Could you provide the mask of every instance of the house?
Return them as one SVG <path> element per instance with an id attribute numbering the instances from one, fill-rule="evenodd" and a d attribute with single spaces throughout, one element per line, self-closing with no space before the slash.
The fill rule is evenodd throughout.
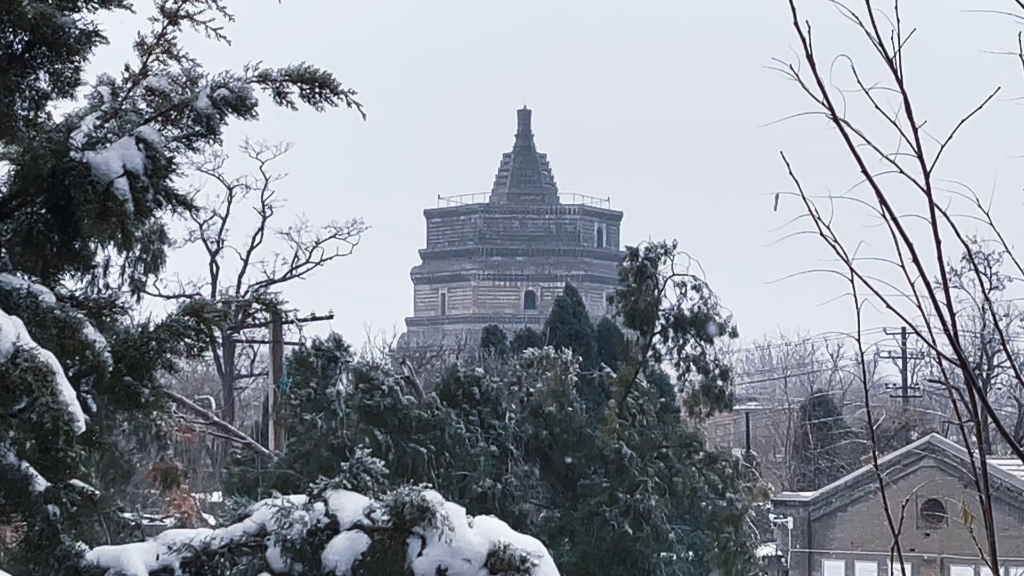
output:
<path id="1" fill-rule="evenodd" d="M 979 541 L 984 547 L 985 535 L 967 451 L 961 446 L 934 433 L 878 460 L 885 482 L 887 498 L 897 524 L 902 516 L 901 545 L 908 576 L 992 576 L 977 552 Z M 772 510 L 778 544 L 788 563 L 790 576 L 901 576 L 899 562 L 890 566 L 891 533 L 882 506 L 881 494 L 875 469 L 868 465 L 814 492 L 783 492 L 772 498 Z M 989 466 L 1002 576 L 1024 576 L 1024 468 L 1018 460 L 989 460 Z"/>

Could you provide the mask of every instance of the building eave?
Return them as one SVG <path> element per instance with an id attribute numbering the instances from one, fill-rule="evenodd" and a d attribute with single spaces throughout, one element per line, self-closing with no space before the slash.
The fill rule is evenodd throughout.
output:
<path id="1" fill-rule="evenodd" d="M 873 466 L 869 464 L 815 491 L 799 492 L 781 492 L 772 498 L 772 507 L 787 508 L 812 508 L 816 517 L 878 491 L 878 480 Z M 929 457 L 940 463 L 948 463 L 948 473 L 962 476 L 970 466 L 968 454 L 963 447 L 937 434 L 933 433 L 879 459 L 878 464 L 887 484 L 891 484 L 910 473 L 919 462 Z M 997 465 L 989 464 L 990 477 L 1011 488 L 1023 498 L 1015 505 L 1024 507 L 1024 480 Z"/>

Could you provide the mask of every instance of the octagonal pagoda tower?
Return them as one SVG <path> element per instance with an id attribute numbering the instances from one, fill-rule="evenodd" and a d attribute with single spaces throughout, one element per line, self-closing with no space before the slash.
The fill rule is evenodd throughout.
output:
<path id="1" fill-rule="evenodd" d="M 405 343 L 413 346 L 430 344 L 460 336 L 475 344 L 484 325 L 500 325 L 510 334 L 527 325 L 539 330 L 567 280 L 577 287 L 595 319 L 606 313 L 606 295 L 618 286 L 617 271 L 622 255 L 619 247 L 622 212 L 610 209 L 610 201 L 572 193 L 560 195 L 546 154 L 537 151 L 531 126 L 532 111 L 525 107 L 517 111 L 518 125 L 512 150 L 503 154 L 491 192 L 438 198 L 438 207 L 424 210 L 427 226 L 426 248 L 419 250 L 422 263 L 410 271 L 414 287 L 414 315 L 406 319 Z"/>

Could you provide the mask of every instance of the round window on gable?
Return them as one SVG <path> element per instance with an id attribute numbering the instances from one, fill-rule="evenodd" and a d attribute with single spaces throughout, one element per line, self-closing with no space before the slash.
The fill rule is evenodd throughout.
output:
<path id="1" fill-rule="evenodd" d="M 942 500 L 931 498 L 924 501 L 920 508 L 920 517 L 927 526 L 931 528 L 940 528 L 946 525 L 948 516 L 946 508 Z"/>

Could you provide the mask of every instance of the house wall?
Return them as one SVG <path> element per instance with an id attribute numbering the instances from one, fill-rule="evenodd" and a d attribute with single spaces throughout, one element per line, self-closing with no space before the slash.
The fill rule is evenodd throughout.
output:
<path id="1" fill-rule="evenodd" d="M 746 426 L 745 413 L 750 415 L 750 434 L 751 448 L 757 456 L 759 476 L 777 492 L 787 488 L 786 481 L 788 477 L 788 447 L 785 431 L 773 425 L 773 418 L 778 418 L 779 408 L 761 406 L 749 408 L 737 405 L 731 412 L 716 414 L 705 421 L 705 434 L 709 447 L 725 451 L 746 449 Z"/>
<path id="2" fill-rule="evenodd" d="M 899 523 L 901 503 L 906 502 L 900 541 L 905 560 L 911 567 L 911 576 L 985 576 L 988 569 L 982 569 L 975 538 L 983 543 L 985 538 L 976 496 L 947 465 L 930 457 L 886 489 L 894 519 Z M 827 559 L 846 562 L 842 576 L 874 576 L 867 567 L 874 562 L 879 576 L 889 574 L 889 557 L 892 540 L 877 488 L 863 487 L 870 495 L 853 501 L 814 519 L 812 508 L 775 506 L 775 514 L 793 515 L 795 524 L 792 536 L 791 576 L 834 576 L 825 573 L 823 561 Z M 1003 500 L 997 502 L 994 510 L 1002 565 L 1009 567 L 1004 576 L 1024 576 L 1024 514 L 1020 504 L 1012 506 Z M 920 505 L 930 497 L 944 501 L 948 516 L 947 526 L 937 529 L 930 527 L 920 516 Z M 961 508 L 966 505 L 975 518 L 973 536 L 961 519 Z M 950 570 L 955 564 L 970 568 L 970 572 L 962 574 Z M 783 527 L 780 543 L 789 544 Z M 857 561 L 868 563 L 858 572 Z M 843 499 L 843 493 L 836 493 L 834 499 Z M 1009 488 L 1000 492 L 1009 497 Z"/>

